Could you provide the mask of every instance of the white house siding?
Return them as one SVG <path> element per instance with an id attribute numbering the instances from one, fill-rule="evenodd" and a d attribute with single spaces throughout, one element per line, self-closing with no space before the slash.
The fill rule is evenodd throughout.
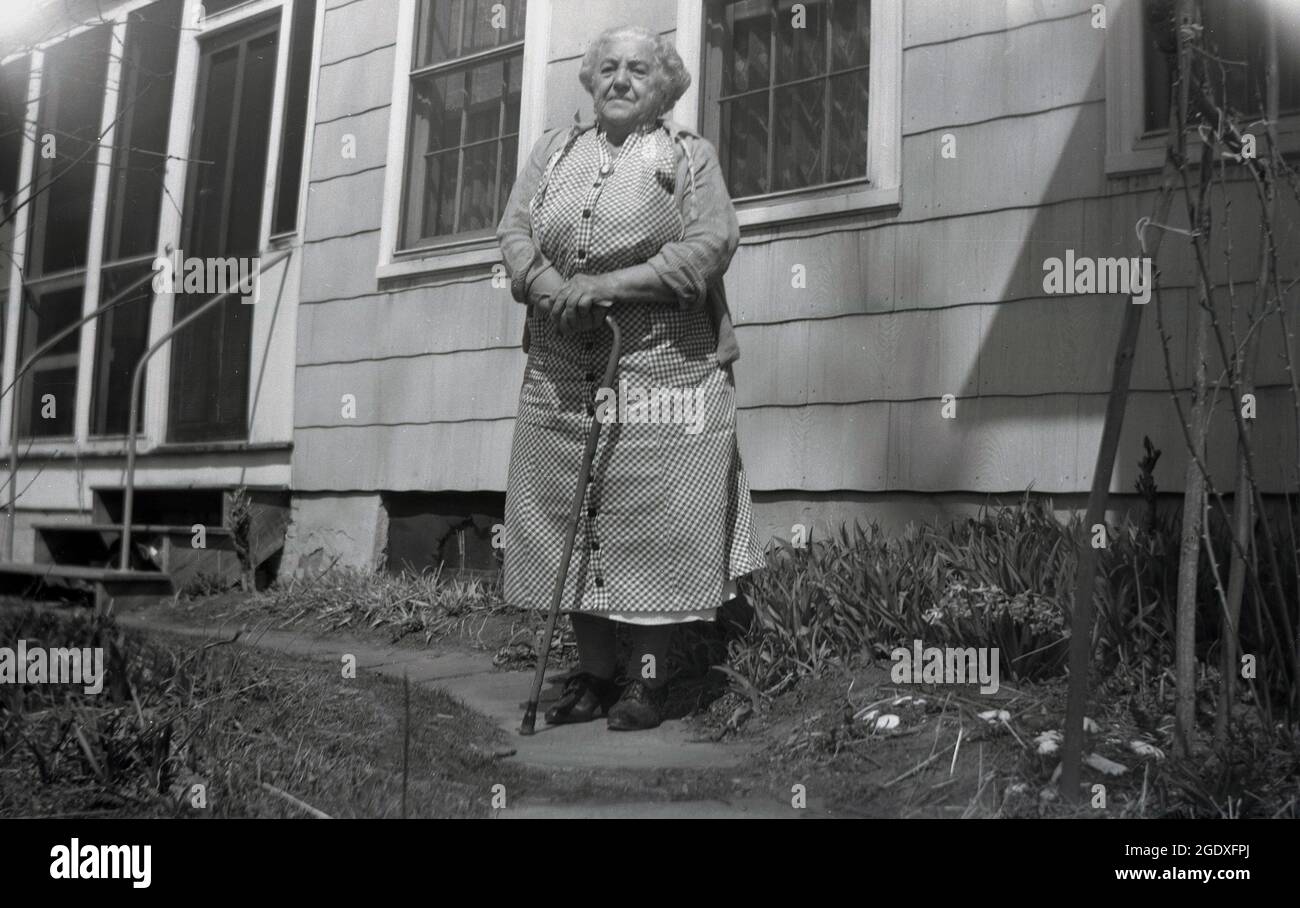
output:
<path id="1" fill-rule="evenodd" d="M 1047 296 L 1042 289 L 1042 261 L 1072 248 L 1081 256 L 1136 255 L 1133 224 L 1151 211 L 1156 175 L 1111 178 L 1104 171 L 1106 114 L 1103 32 L 1090 24 L 1092 2 L 1059 0 L 958 3 L 951 0 L 909 0 L 904 4 L 902 205 L 894 210 L 747 229 L 726 280 L 743 356 L 736 367 L 742 449 L 766 532 L 787 533 L 791 524 L 876 516 L 888 523 L 940 514 L 1029 488 L 1075 503 L 1090 485 L 1123 299 L 1113 296 Z M 410 281 L 405 289 L 382 289 L 376 276 L 399 0 L 349 0 L 328 3 L 314 129 L 297 339 L 293 486 L 314 502 L 297 517 L 326 526 L 331 492 L 378 506 L 379 491 L 502 491 L 524 355 L 517 349 L 523 312 L 482 266 Z M 678 0 L 583 3 L 554 0 L 544 97 L 534 91 L 523 103 L 545 103 L 545 125 L 562 125 L 591 103 L 575 77 L 585 42 L 606 24 L 629 20 L 674 35 Z M 1150 306 L 1145 321 L 1112 491 L 1131 492 L 1144 434 L 1164 451 L 1155 475 L 1162 490 L 1181 490 L 1186 461 Z M 1175 383 L 1187 386 L 1191 278 L 1184 238 L 1170 235 L 1160 256 Z M 1259 395 L 1261 412 L 1290 412 L 1277 336 L 1266 337 Z M 1220 405 L 1211 437 L 1209 459 L 1218 476 L 1229 476 L 1234 439 L 1228 412 Z M 1261 453 L 1294 445 L 1294 420 L 1276 417 L 1256 423 Z M 1256 263 L 1253 229 L 1234 236 L 1236 280 L 1251 280 Z M 1288 482 L 1281 458 L 1264 456 L 1265 488 L 1280 492 Z M 940 418 L 940 397 L 957 395 L 957 419 Z M 791 265 L 806 265 L 807 288 L 790 288 Z M 957 140 L 957 159 L 940 158 L 941 139 L 949 133 Z M 342 417 L 342 395 L 356 395 L 357 418 Z M 1231 191 L 1243 211 L 1254 190 L 1241 183 Z M 356 136 L 356 159 L 340 156 L 343 135 Z M 1297 223 L 1295 199 L 1280 199 L 1284 214 Z"/>

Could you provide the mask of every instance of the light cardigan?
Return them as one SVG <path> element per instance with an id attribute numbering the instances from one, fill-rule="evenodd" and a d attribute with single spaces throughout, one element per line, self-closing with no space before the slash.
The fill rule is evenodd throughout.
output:
<path id="1" fill-rule="evenodd" d="M 717 154 L 711 143 L 689 127 L 671 120 L 659 119 L 655 128 L 664 128 L 683 152 L 678 157 L 674 194 L 686 228 L 681 239 L 666 244 L 646 262 L 676 294 L 681 309 L 707 307 L 716 333 L 718 363 L 725 367 L 740 357 L 722 278 L 740 241 L 739 223 L 723 177 Z M 509 277 L 514 300 L 527 304 L 529 288 L 539 275 L 553 266 L 542 253 L 532 231 L 530 201 L 553 155 L 596 124 L 594 120 L 547 130 L 535 144 L 525 166 L 515 182 L 496 234 Z M 526 322 L 522 346 L 527 353 L 530 340 Z"/>

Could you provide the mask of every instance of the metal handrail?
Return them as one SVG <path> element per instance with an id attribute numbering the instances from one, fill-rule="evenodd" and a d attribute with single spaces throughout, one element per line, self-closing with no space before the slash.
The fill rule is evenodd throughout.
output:
<path id="1" fill-rule="evenodd" d="M 62 329 L 40 346 L 22 362 L 10 384 L 0 392 L 0 399 L 11 390 L 15 391 L 11 409 L 9 473 L 9 492 L 6 517 L 7 525 L 7 536 L 5 548 L 6 561 L 13 561 L 14 542 L 16 534 L 16 512 L 18 457 L 18 429 L 19 419 L 17 390 L 23 377 L 46 352 L 82 326 L 121 304 L 130 295 L 155 277 L 153 269 L 132 283 L 101 306 Z M 174 248 L 169 243 L 165 248 L 165 254 L 169 259 Z"/>
<path id="2" fill-rule="evenodd" d="M 133 373 L 130 402 L 127 456 L 123 509 L 123 522 L 119 568 L 122 572 L 128 570 L 131 539 L 131 523 L 133 512 L 134 472 L 136 456 L 136 427 L 140 390 L 145 367 L 154 354 L 171 341 L 176 334 L 232 295 L 235 291 L 227 290 L 208 301 L 173 326 L 148 349 L 137 362 Z M 288 257 L 293 252 L 291 247 L 265 261 L 258 270 L 259 275 Z"/>

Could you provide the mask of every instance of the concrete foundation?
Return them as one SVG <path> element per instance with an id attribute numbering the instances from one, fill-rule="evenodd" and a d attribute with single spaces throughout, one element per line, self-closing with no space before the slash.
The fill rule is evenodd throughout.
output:
<path id="1" fill-rule="evenodd" d="M 427 570 L 441 565 L 445 568 L 495 569 L 500 563 L 491 545 L 493 529 L 503 508 L 503 493 L 295 493 L 280 576 L 313 576 L 328 568 L 338 555 L 336 566 L 364 569 Z M 949 521 L 976 516 L 985 507 L 1014 506 L 1023 498 L 1019 495 L 894 493 L 880 494 L 828 493 L 817 495 L 760 491 L 754 495 L 756 531 L 763 547 L 776 537 L 792 543 L 796 524 L 804 525 L 808 540 L 826 539 L 846 523 L 878 524 L 888 536 L 898 536 L 911 524 Z M 1111 495 L 1106 519 L 1114 525 L 1130 515 L 1137 519 L 1143 507 L 1140 497 L 1130 494 Z M 1086 494 L 1050 496 L 1058 520 L 1086 509 Z M 1160 509 L 1180 506 L 1178 495 L 1161 495 Z"/>
<path id="2" fill-rule="evenodd" d="M 325 493 L 293 493 L 291 500 L 291 516 L 279 573 L 280 577 L 314 577 L 332 566 L 368 570 L 378 568 L 386 545 L 387 519 L 378 492 L 351 493 L 329 492 Z"/>

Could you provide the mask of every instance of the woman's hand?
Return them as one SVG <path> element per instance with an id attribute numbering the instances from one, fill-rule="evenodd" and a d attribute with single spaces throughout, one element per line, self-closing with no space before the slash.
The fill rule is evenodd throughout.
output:
<path id="1" fill-rule="evenodd" d="M 565 285 L 565 280 L 555 268 L 548 268 L 535 279 L 529 289 L 528 300 L 542 318 L 549 318 L 555 295 Z"/>
<path id="2" fill-rule="evenodd" d="M 579 273 L 570 277 L 552 298 L 549 314 L 550 322 L 559 335 L 566 336 L 594 329 L 604 317 L 603 309 L 611 304 L 612 293 L 609 284 L 602 276 Z"/>

